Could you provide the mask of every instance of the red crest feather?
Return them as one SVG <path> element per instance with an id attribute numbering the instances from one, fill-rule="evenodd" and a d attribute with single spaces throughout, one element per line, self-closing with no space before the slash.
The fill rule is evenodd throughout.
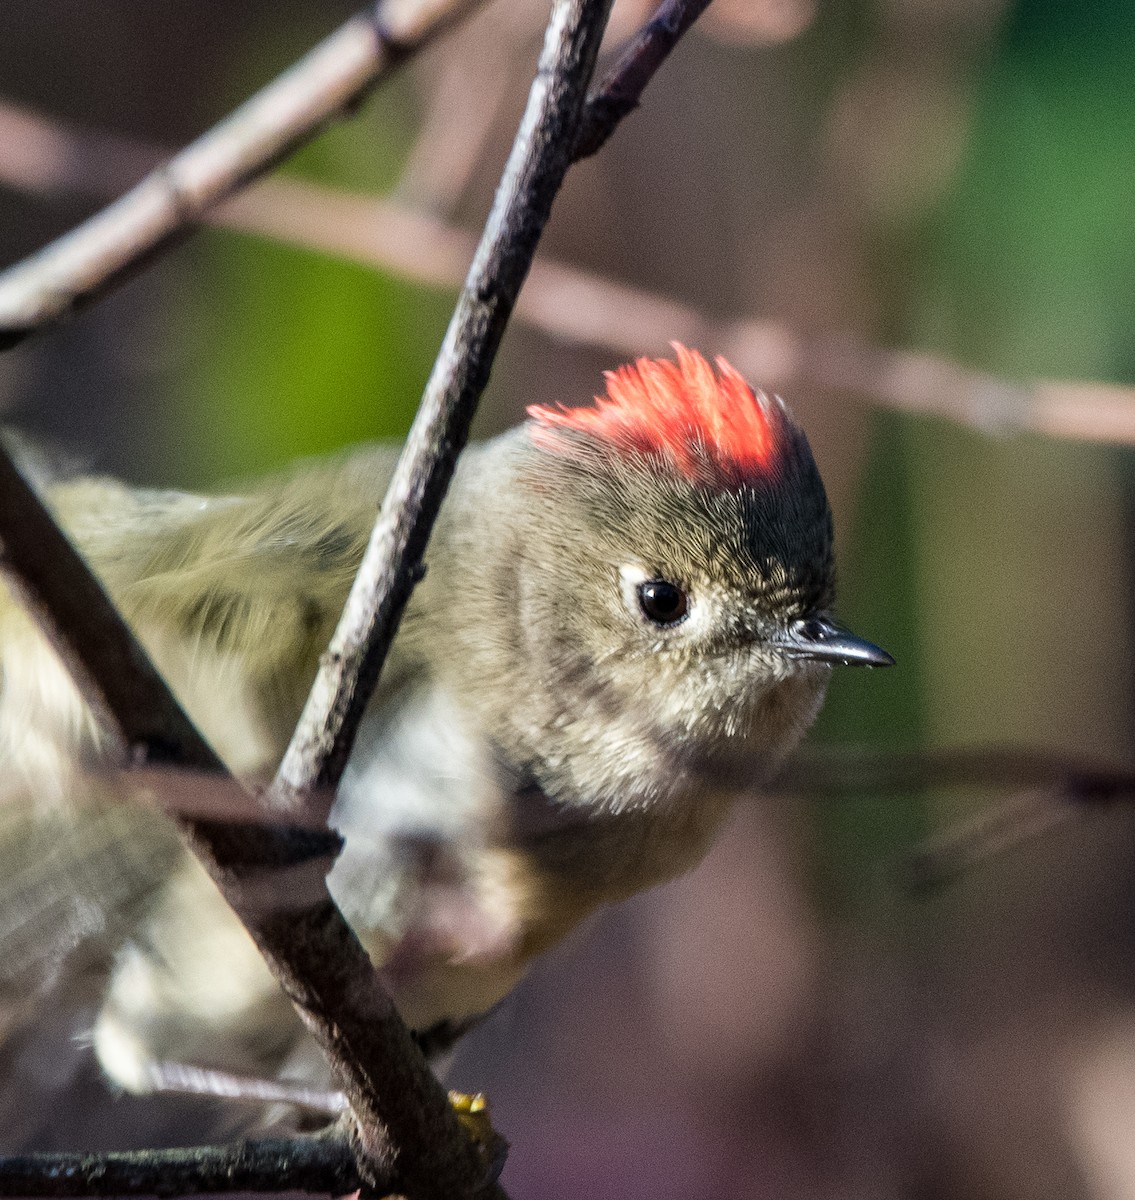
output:
<path id="1" fill-rule="evenodd" d="M 596 397 L 594 406 L 573 408 L 532 406 L 526 411 L 536 423 L 532 438 L 544 449 L 559 451 L 569 448 L 559 431 L 572 431 L 590 436 L 625 452 L 659 456 L 690 481 L 705 480 L 707 472 L 740 478 L 769 471 L 777 451 L 777 416 L 765 394 L 755 394 L 739 373 L 720 355 L 716 360 L 716 372 L 701 354 L 674 342 L 677 361 L 644 358 L 606 373 L 607 394 Z"/>

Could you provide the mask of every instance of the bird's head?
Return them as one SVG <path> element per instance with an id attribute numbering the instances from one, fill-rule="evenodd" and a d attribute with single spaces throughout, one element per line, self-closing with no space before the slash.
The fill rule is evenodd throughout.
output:
<path id="1" fill-rule="evenodd" d="M 515 581 L 519 641 L 529 689 L 521 707 L 531 720 L 530 756 L 542 760 L 536 774 L 567 793 L 661 790 L 681 766 L 731 753 L 775 764 L 794 745 L 818 711 L 833 664 L 888 665 L 890 656 L 835 624 L 831 513 L 806 437 L 780 399 L 755 391 L 720 357 L 715 369 L 698 353 L 675 344 L 676 361 L 642 359 L 607 374 L 607 393 L 581 408 L 532 407 L 519 444 L 517 482 L 525 517 Z"/>

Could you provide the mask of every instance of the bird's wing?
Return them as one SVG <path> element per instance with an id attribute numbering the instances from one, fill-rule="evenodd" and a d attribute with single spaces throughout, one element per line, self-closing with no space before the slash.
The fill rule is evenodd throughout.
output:
<path id="1" fill-rule="evenodd" d="M 80 479 L 51 489 L 48 499 L 204 733 L 238 774 L 270 772 L 282 752 L 346 595 L 393 464 L 393 451 L 378 446 L 271 480 L 246 494 L 216 498 L 132 489 L 108 480 Z M 183 854 L 171 823 L 151 809 L 122 804 L 124 777 L 107 769 L 104 735 L 53 651 L 12 596 L 0 588 L 0 1036 L 25 1016 L 37 998 L 93 957 L 108 958 Z M 397 686 L 397 660 L 387 691 Z"/>
<path id="2" fill-rule="evenodd" d="M 7 805 L 0 809 L 0 1040 L 36 1012 L 42 996 L 77 973 L 107 961 L 183 851 L 170 823 L 153 812 L 120 805 L 86 809 L 80 814 L 35 814 L 29 809 Z"/>
<path id="3" fill-rule="evenodd" d="M 87 493 L 107 486 L 101 481 L 81 481 L 57 492 L 56 499 L 76 538 L 192 716 L 228 762 L 239 774 L 272 769 L 288 741 L 315 673 L 319 654 L 326 648 L 360 561 L 395 459 L 390 447 L 374 447 L 300 466 L 241 495 L 206 498 L 181 494 L 120 489 L 109 512 L 102 513 Z"/>

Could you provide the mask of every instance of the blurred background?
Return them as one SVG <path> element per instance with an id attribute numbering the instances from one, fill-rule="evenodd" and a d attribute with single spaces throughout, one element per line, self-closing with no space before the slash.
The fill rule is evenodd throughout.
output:
<path id="1" fill-rule="evenodd" d="M 601 154 L 573 169 L 554 209 L 527 307 L 510 326 L 477 422 L 481 436 L 515 423 L 528 403 L 582 400 L 601 388 L 601 370 L 678 337 L 732 357 L 754 383 L 783 392 L 809 433 L 836 511 L 842 617 L 899 659 L 896 671 L 839 673 L 804 758 L 1006 746 L 1119 770 L 1132 766 L 1132 587 L 1135 460 L 1086 389 L 1049 420 L 1040 379 L 1135 384 L 1135 7 L 1124 0 L 717 0 Z M 1015 795 L 1013 787 L 887 785 L 837 796 L 813 787 L 800 784 L 740 805 L 726 835 L 695 874 L 604 914 L 555 954 L 458 1051 L 452 1083 L 490 1093 L 497 1125 L 515 1145 L 504 1179 L 514 1197 L 1135 1197 L 1135 820 L 1123 802 L 1097 807 L 929 892 L 912 892 L 902 868 L 927 837 Z M 454 247 L 484 219 L 528 86 L 548 6 L 541 0 L 494 0 L 281 170 L 310 219 L 286 241 L 220 229 L 201 233 L 67 326 L 0 356 L 0 418 L 85 467 L 144 483 L 197 487 L 224 483 L 356 440 L 401 436 L 407 429 L 455 297 Z M 348 3 L 41 0 L 0 5 L 0 100 L 59 128 L 173 147 L 204 130 L 350 14 Z M 95 209 L 105 184 L 74 155 L 53 165 L 63 182 L 48 188 L 10 107 L 0 107 L 0 263 L 14 262 Z M 185 1139 L 208 1102 L 133 1101 L 104 1092 L 77 1047 L 78 1099 L 0 1126 L 4 1142 L 77 1147 Z M 34 1038 L 6 1068 L 9 1114 L 47 1070 Z M 628 35 L 652 8 L 648 0 L 618 0 L 610 39 Z M 375 215 L 332 202 L 346 194 L 387 198 Z M 401 216 L 409 219 L 372 244 L 365 223 Z"/>

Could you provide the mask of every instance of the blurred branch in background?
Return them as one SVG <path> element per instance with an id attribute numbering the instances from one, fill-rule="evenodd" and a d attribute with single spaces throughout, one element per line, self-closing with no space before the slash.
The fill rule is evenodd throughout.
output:
<path id="1" fill-rule="evenodd" d="M 467 53 L 447 55 L 423 90 L 424 111 L 415 131 L 413 145 L 399 175 L 396 191 L 402 201 L 437 214 L 450 215 L 455 211 L 482 162 L 498 120 L 506 108 L 506 101 L 517 77 L 519 61 L 539 31 L 529 17 L 528 5 L 487 5 L 481 18 L 468 24 L 464 31 Z M 609 21 L 608 36 L 614 32 Z"/>
<path id="2" fill-rule="evenodd" d="M 949 885 L 1001 855 L 1024 846 L 1053 831 L 1084 820 L 1112 805 L 1135 803 L 1135 771 L 1079 760 L 1069 755 L 999 745 L 901 751 L 839 744 L 799 751 L 771 782 L 761 786 L 761 794 L 836 803 L 855 812 L 856 798 L 870 802 L 889 797 L 899 806 L 918 793 L 999 793 L 969 817 L 944 819 L 942 828 L 895 852 L 887 872 L 905 893 L 921 895 Z"/>
<path id="3" fill-rule="evenodd" d="M 966 820 L 949 826 L 941 833 L 926 839 L 903 858 L 900 867 L 900 882 L 907 892 L 917 895 L 928 893 L 960 880 L 976 869 L 1007 853 L 1014 851 L 1086 817 L 1087 811 L 1077 796 L 1046 788 L 1019 792 Z"/>
<path id="4" fill-rule="evenodd" d="M 1048 752 L 998 746 L 899 752 L 862 747 L 832 747 L 797 755 L 764 792 L 840 801 L 891 794 L 898 797 L 925 790 L 994 789 L 1011 793 L 968 818 L 952 821 L 901 855 L 896 865 L 897 882 L 909 893 L 922 894 L 950 884 L 1004 854 L 1115 804 L 1135 802 L 1135 772 L 1091 763 Z"/>
<path id="5" fill-rule="evenodd" d="M 1055 788 L 1088 804 L 1107 803 L 1135 795 L 1135 772 L 1075 759 L 1070 756 L 1008 746 L 997 746 L 899 751 L 849 746 L 833 746 L 799 753 L 782 771 L 770 788 L 777 793 L 809 795 L 824 799 L 864 793 L 955 787 L 984 788 Z"/>
<path id="6" fill-rule="evenodd" d="M 480 0 L 390 0 L 350 20 L 290 69 L 260 91 L 218 125 L 160 167 L 109 208 L 7 273 L 0 287 L 0 348 L 16 343 L 32 331 L 67 315 L 148 259 L 166 243 L 190 229 L 206 209 L 270 167 L 339 116 L 348 113 L 375 85 Z"/>
<path id="7" fill-rule="evenodd" d="M 662 353 L 674 339 L 725 353 L 747 374 L 768 387 L 788 391 L 798 385 L 815 385 L 852 393 L 889 408 L 941 418 L 999 436 L 1027 431 L 1062 438 L 1135 446 L 1135 389 L 1101 382 L 1013 382 L 937 356 L 877 347 L 851 334 L 805 334 L 777 320 L 712 318 L 683 303 L 546 257 L 536 261 L 516 305 L 516 318 L 560 341 L 603 348 L 621 355 Z M 360 263 L 418 282 L 448 289 L 459 287 L 476 243 L 472 233 L 403 204 L 280 177 L 262 180 L 199 216 L 204 221 Z M 0 183 L 37 196 L 105 196 L 117 193 L 165 157 L 159 149 L 115 136 L 80 132 L 10 104 L 0 103 Z M 17 268 L 25 280 L 35 258 Z M 0 284 L 16 278 L 14 269 Z"/>

